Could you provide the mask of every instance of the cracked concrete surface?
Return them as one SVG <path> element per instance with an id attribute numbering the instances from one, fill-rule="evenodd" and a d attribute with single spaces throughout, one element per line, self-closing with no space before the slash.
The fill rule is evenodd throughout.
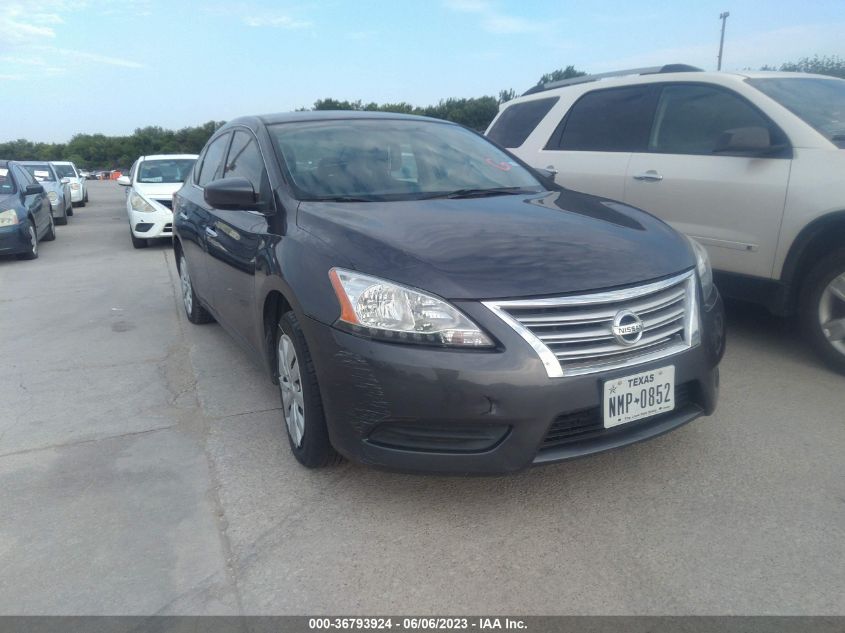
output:
<path id="1" fill-rule="evenodd" d="M 729 352 L 723 365 L 723 398 L 717 414 L 653 441 L 616 452 L 500 478 L 468 479 L 398 475 L 347 464 L 323 471 L 305 471 L 289 453 L 275 388 L 218 325 L 192 326 L 183 316 L 168 245 L 132 250 L 122 208 L 123 192 L 115 183 L 92 183 L 90 205 L 78 211 L 34 263 L 0 259 L 0 354 L 5 361 L 0 392 L 0 614 L 190 614 L 441 613 L 845 614 L 845 423 L 842 416 L 845 379 L 822 368 L 784 323 L 751 308 L 731 307 Z"/>

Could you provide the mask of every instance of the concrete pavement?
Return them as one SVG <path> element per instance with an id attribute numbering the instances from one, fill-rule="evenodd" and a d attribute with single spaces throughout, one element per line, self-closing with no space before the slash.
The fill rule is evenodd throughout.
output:
<path id="1" fill-rule="evenodd" d="M 383 614 L 387 613 L 648 614 L 845 614 L 845 379 L 821 366 L 787 324 L 751 307 L 729 306 L 729 348 L 722 369 L 722 399 L 717 413 L 653 441 L 595 457 L 531 470 L 511 477 L 463 479 L 390 474 L 347 463 L 329 470 L 306 471 L 289 455 L 275 388 L 218 325 L 193 326 L 183 317 L 169 245 L 132 250 L 120 188 L 111 182 L 94 182 L 90 198 L 34 262 L 0 259 L 0 355 L 4 360 L 0 394 L 0 614 Z"/>

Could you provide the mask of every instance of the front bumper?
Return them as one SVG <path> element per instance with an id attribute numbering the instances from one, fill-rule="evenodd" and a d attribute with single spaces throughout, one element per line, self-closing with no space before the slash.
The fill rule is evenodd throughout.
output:
<path id="1" fill-rule="evenodd" d="M 470 474 L 490 474 L 517 471 L 533 464 L 548 463 L 604 451 L 661 435 L 715 409 L 718 397 L 718 365 L 724 350 L 724 309 L 716 291 L 701 311 L 702 340 L 700 345 L 666 358 L 613 371 L 561 378 L 549 378 L 536 352 L 501 320 L 478 304 L 462 303 L 458 305 L 502 343 L 504 351 L 457 351 L 378 342 L 348 334 L 311 319 L 302 319 L 318 376 L 330 438 L 337 451 L 353 461 L 394 470 Z M 600 406 L 604 380 L 674 364 L 678 407 L 670 412 L 607 430 L 603 429 Z M 567 435 L 567 425 L 586 431 Z"/>
<path id="2" fill-rule="evenodd" d="M 171 211 L 167 210 L 157 210 L 154 212 L 140 212 L 129 209 L 128 212 L 131 230 L 136 237 L 142 239 L 171 238 L 173 234 L 172 226 L 173 220 L 173 215 Z"/>
<path id="3" fill-rule="evenodd" d="M 26 230 L 26 224 L 20 224 L 12 226 L 0 228 L 0 255 L 8 255 L 28 252 L 31 248 L 29 235 Z"/>

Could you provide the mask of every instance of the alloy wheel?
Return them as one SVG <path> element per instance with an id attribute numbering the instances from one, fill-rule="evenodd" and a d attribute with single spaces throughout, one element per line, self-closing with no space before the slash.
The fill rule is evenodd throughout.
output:
<path id="1" fill-rule="evenodd" d="M 841 354 L 845 355 L 845 272 L 831 280 L 822 292 L 819 303 L 818 316 L 822 332 L 831 346 Z"/>
<path id="2" fill-rule="evenodd" d="M 191 280 L 188 272 L 187 263 L 183 255 L 182 257 L 181 255 L 179 268 L 182 294 L 184 306 L 187 314 L 190 315 L 193 308 L 193 296 Z"/>
<path id="3" fill-rule="evenodd" d="M 305 405 L 302 389 L 302 380 L 299 361 L 291 338 L 286 334 L 282 333 L 279 339 L 278 348 L 279 384 L 281 392 L 283 407 L 283 412 L 288 432 L 293 443 L 297 448 L 301 446 L 304 434 L 305 414 L 304 409 Z"/>

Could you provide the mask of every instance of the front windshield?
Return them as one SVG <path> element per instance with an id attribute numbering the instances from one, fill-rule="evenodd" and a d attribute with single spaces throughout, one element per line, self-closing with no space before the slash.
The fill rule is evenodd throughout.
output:
<path id="1" fill-rule="evenodd" d="M 0 195 L 12 194 L 16 191 L 14 183 L 7 167 L 0 167 Z"/>
<path id="2" fill-rule="evenodd" d="M 544 188 L 531 173 L 486 140 L 456 125 L 426 121 L 379 119 L 341 120 L 278 124 L 270 126 L 271 136 L 284 161 L 301 200 L 407 200 L 461 194 L 505 193 L 511 191 L 539 191 Z"/>
<path id="3" fill-rule="evenodd" d="M 59 178 L 76 178 L 77 176 L 74 170 L 72 165 L 62 164 L 52 164 Z"/>
<path id="4" fill-rule="evenodd" d="M 180 183 L 184 182 L 195 163 L 195 159 L 183 159 L 161 159 L 147 160 L 141 163 L 138 169 L 138 173 L 136 181 L 139 183 Z"/>
<path id="5" fill-rule="evenodd" d="M 748 79 L 749 83 L 791 111 L 841 148 L 845 148 L 845 80 L 829 79 L 795 77 L 797 78 L 772 78 Z"/>
<path id="6" fill-rule="evenodd" d="M 36 181 L 41 182 L 56 182 L 52 172 L 47 164 L 27 164 L 23 166 Z"/>

